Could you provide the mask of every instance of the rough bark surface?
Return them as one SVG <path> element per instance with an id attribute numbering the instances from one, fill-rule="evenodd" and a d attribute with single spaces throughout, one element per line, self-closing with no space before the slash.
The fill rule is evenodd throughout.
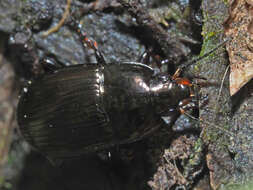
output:
<path id="1" fill-rule="evenodd" d="M 208 104 L 201 109 L 200 110 L 200 118 L 204 121 L 200 124 L 203 128 L 202 137 L 206 145 L 208 146 L 206 158 L 210 176 L 210 183 L 213 189 L 218 189 L 223 187 L 232 188 L 237 188 L 237 184 L 245 184 L 252 177 L 252 153 L 253 149 L 252 134 L 252 122 L 250 118 L 252 114 L 252 102 L 253 100 L 250 94 L 252 93 L 252 81 L 234 96 L 230 98 L 229 89 L 229 64 L 225 49 L 221 49 L 208 58 L 199 63 L 200 74 L 205 76 L 208 80 L 213 82 L 215 85 L 200 90 L 203 95 L 208 95 Z M 223 23 L 228 17 L 228 4 L 226 4 L 222 1 L 207 0 L 202 2 L 203 13 L 205 22 L 203 28 L 204 42 L 202 51 L 205 51 L 209 47 L 220 42 L 224 38 L 223 33 Z"/>

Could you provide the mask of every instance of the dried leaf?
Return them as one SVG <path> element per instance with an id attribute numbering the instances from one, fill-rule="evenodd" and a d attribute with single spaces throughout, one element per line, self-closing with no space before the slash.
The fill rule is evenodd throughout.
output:
<path id="1" fill-rule="evenodd" d="M 235 0 L 230 2 L 230 15 L 225 24 L 225 35 L 233 39 L 227 43 L 226 46 L 229 56 L 231 72 L 230 75 L 230 92 L 231 96 L 238 92 L 238 90 L 242 87 L 249 81 L 253 78 L 253 0 Z"/>

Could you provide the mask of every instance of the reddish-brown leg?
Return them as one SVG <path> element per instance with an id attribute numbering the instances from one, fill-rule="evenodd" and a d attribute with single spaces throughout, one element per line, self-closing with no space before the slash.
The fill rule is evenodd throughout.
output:
<path id="1" fill-rule="evenodd" d="M 96 41 L 94 41 L 90 39 L 87 37 L 87 33 L 83 31 L 83 30 L 82 26 L 80 22 L 73 19 L 75 18 L 71 17 L 70 18 L 70 22 L 68 24 L 76 33 L 77 31 L 77 33 L 82 44 L 83 49 L 87 49 L 85 48 L 87 47 L 93 50 L 94 50 L 95 55 L 98 63 L 102 65 L 106 65 L 106 63 L 103 55 L 102 52 L 99 51 Z"/>

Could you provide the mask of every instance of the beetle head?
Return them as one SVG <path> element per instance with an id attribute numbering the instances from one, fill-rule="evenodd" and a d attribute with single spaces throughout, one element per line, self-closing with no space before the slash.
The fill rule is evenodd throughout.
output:
<path id="1" fill-rule="evenodd" d="M 155 108 L 157 113 L 163 113 L 172 108 L 177 108 L 179 102 L 185 99 L 190 97 L 191 93 L 191 85 L 187 84 L 184 83 L 187 81 L 177 79 L 173 79 L 169 74 L 160 74 L 154 77 L 150 84 L 150 88 Z"/>

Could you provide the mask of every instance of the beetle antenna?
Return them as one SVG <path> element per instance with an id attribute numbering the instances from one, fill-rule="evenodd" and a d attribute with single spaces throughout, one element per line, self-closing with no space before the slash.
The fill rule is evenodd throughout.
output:
<path id="1" fill-rule="evenodd" d="M 213 53 L 214 52 L 225 44 L 232 39 L 230 38 L 228 38 L 226 39 L 214 48 L 208 52 L 203 55 L 199 57 L 189 61 L 190 62 L 187 62 L 184 64 L 180 66 L 179 65 L 179 70 L 182 70 L 189 66 L 194 64 L 206 57 Z"/>
<path id="2" fill-rule="evenodd" d="M 77 33 L 82 44 L 83 49 L 87 49 L 85 48 L 87 47 L 94 50 L 96 58 L 96 59 L 99 64 L 106 65 L 106 63 L 103 55 L 102 52 L 99 51 L 97 44 L 97 42 L 92 40 L 88 38 L 87 33 L 83 31 L 82 26 L 82 24 L 78 21 L 76 21 L 71 15 L 70 17 L 70 24 L 69 24 L 72 29 Z"/>
<path id="3" fill-rule="evenodd" d="M 225 134 L 229 135 L 227 136 L 235 137 L 235 134 L 225 129 L 214 124 L 207 121 L 205 121 L 202 119 L 201 118 L 199 119 L 185 112 L 184 115 L 185 115 L 190 118 L 194 120 L 208 125 L 213 127 L 214 128 L 215 128 L 224 132 L 225 132 Z"/>

